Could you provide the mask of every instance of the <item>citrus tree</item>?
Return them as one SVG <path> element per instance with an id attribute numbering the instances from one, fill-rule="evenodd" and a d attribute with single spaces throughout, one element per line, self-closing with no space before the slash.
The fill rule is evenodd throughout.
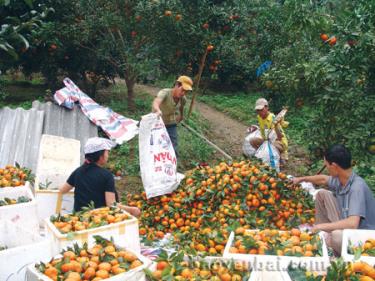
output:
<path id="1" fill-rule="evenodd" d="M 34 10 L 33 1 L 31 0 L 26 0 L 17 2 L 1 0 L 0 3 L 0 51 L 1 58 L 0 65 L 0 70 L 5 70 L 8 68 L 13 66 L 12 64 L 19 59 L 20 54 L 25 53 L 30 46 L 30 40 L 32 37 L 33 30 L 37 30 L 43 25 L 43 21 L 42 21 L 51 10 L 47 9 L 45 5 L 40 5 L 38 11 Z"/>
<path id="2" fill-rule="evenodd" d="M 321 158 L 324 150 L 333 143 L 342 143 L 350 147 L 354 157 L 357 161 L 357 166 L 363 174 L 374 175 L 374 157 L 370 148 L 375 132 L 371 121 L 375 116 L 375 111 L 373 105 L 375 101 L 374 90 L 374 44 L 375 34 L 373 14 L 375 6 L 367 1 L 331 1 L 329 5 L 324 2 L 318 4 L 308 1 L 285 1 L 283 5 L 276 7 L 280 19 L 275 18 L 272 22 L 279 22 L 277 32 L 269 30 L 268 34 L 278 41 L 279 45 L 272 48 L 269 56 L 273 63 L 273 67 L 261 78 L 269 90 L 269 95 L 276 103 L 293 105 L 301 100 L 310 102 L 314 107 L 306 126 L 306 134 L 310 148 L 316 158 Z"/>

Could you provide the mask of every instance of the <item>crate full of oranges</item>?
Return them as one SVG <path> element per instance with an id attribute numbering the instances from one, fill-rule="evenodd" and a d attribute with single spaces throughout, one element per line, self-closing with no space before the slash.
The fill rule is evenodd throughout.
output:
<path id="1" fill-rule="evenodd" d="M 67 281 L 74 280 L 103 280 L 112 281 L 127 280 L 131 281 L 146 280 L 143 270 L 147 267 L 151 265 L 151 261 L 143 256 L 128 249 L 117 246 L 113 240 L 109 240 L 99 236 L 95 236 L 95 243 L 90 247 L 86 244 L 81 245 L 76 244 L 63 250 L 60 254 L 47 261 L 41 262 L 28 267 L 28 280 L 41 280 L 46 281 L 55 280 Z"/>
<path id="2" fill-rule="evenodd" d="M 345 261 L 352 262 L 350 261 L 358 260 L 363 261 L 373 266 L 375 265 L 375 230 L 350 229 L 343 230 L 342 255 Z"/>
<path id="3" fill-rule="evenodd" d="M 113 206 L 111 207 L 104 207 L 95 209 L 85 208 L 82 211 L 68 214 L 53 216 L 49 219 L 45 219 L 46 228 L 46 232 L 53 242 L 53 255 L 58 253 L 64 248 L 70 246 L 76 242 L 83 244 L 87 242 L 89 246 L 95 242 L 94 235 L 100 235 L 108 238 L 112 237 L 121 244 L 120 245 L 138 252 L 140 251 L 140 246 L 138 220 L 128 213 L 117 206 Z"/>
<path id="4" fill-rule="evenodd" d="M 274 229 L 254 230 L 248 230 L 240 227 L 231 233 L 224 251 L 224 257 L 240 259 L 251 261 L 258 270 L 285 270 L 289 264 L 302 265 L 309 269 L 313 269 L 319 271 L 323 271 L 329 264 L 329 260 L 327 248 L 324 239 L 320 233 L 311 234 L 306 232 L 302 232 L 295 228 L 289 231 L 282 231 Z M 272 268 L 261 268 L 267 264 Z"/>

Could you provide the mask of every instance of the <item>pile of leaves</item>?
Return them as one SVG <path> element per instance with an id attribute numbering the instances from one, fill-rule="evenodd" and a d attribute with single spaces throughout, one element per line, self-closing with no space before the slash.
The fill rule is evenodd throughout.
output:
<path id="1" fill-rule="evenodd" d="M 269 228 L 285 230 L 307 223 L 314 223 L 314 203 L 310 194 L 299 186 L 294 185 L 287 179 L 285 174 L 279 173 L 265 165 L 253 163 L 248 161 L 230 163 L 222 162 L 215 167 L 205 166 L 199 166 L 193 170 L 186 177 L 180 188 L 171 194 L 147 200 L 145 194 L 139 195 L 129 195 L 127 204 L 131 206 L 137 206 L 143 211 L 140 220 L 140 234 L 148 240 L 153 240 L 157 238 L 163 238 L 166 233 L 172 233 L 174 240 L 178 245 L 201 252 L 213 255 L 222 253 L 230 232 L 240 227 L 251 229 L 260 229 Z"/>

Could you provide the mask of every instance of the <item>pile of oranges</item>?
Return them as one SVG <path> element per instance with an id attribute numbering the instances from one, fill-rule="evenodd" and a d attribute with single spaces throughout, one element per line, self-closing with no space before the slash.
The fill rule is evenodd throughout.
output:
<path id="1" fill-rule="evenodd" d="M 302 232 L 297 229 L 293 229 L 290 231 L 282 231 L 266 229 L 259 231 L 255 230 L 247 231 L 242 228 L 238 228 L 232 244 L 229 250 L 230 253 L 241 254 L 267 255 L 290 256 L 303 256 L 308 257 L 321 256 L 321 250 L 322 250 L 320 238 L 318 234 L 310 234 L 306 232 Z"/>
<path id="2" fill-rule="evenodd" d="M 110 224 L 115 223 L 121 222 L 132 218 L 129 215 L 119 208 L 115 206 L 88 210 L 84 209 L 84 210 L 72 214 L 68 214 L 53 216 L 49 219 L 54 225 L 61 233 L 65 233 L 84 230 L 98 227 Z"/>
<path id="3" fill-rule="evenodd" d="M 250 229 L 260 229 L 269 228 L 285 230 L 307 223 L 314 224 L 314 203 L 310 194 L 299 186 L 295 186 L 287 179 L 285 174 L 277 172 L 262 164 L 258 164 L 248 161 L 230 163 L 222 162 L 213 167 L 208 166 L 199 166 L 190 172 L 178 189 L 170 194 L 147 200 L 145 194 L 128 196 L 127 205 L 136 206 L 142 210 L 142 215 L 140 219 L 140 234 L 148 240 L 161 239 L 167 233 L 172 233 L 176 244 L 211 255 L 222 254 L 231 230 L 241 226 Z"/>
<path id="4" fill-rule="evenodd" d="M 5 187 L 15 187 L 24 185 L 25 183 L 31 175 L 30 174 L 30 170 L 16 166 L 8 165 L 4 167 L 6 168 L 0 168 L 0 188 Z"/>
<path id="5" fill-rule="evenodd" d="M 251 268 L 249 263 L 244 261 L 222 260 L 211 260 L 207 261 L 203 260 L 181 260 L 177 254 L 174 258 L 170 257 L 166 258 L 163 253 L 157 260 L 156 270 L 147 276 L 152 280 L 166 280 L 161 278 L 164 276 L 173 277 L 169 280 L 201 280 L 224 281 L 240 281 L 249 279 L 251 272 Z"/>
<path id="6" fill-rule="evenodd" d="M 90 280 L 95 281 L 106 279 L 111 277 L 131 270 L 143 265 L 136 255 L 129 251 L 119 248 L 111 242 L 99 236 L 96 236 L 96 244 L 91 248 L 87 248 L 87 244 L 80 248 L 76 243 L 73 248 L 69 248 L 61 253 L 61 256 L 54 258 L 46 264 L 44 263 L 36 264 L 36 269 L 53 280 L 70 281 Z"/>

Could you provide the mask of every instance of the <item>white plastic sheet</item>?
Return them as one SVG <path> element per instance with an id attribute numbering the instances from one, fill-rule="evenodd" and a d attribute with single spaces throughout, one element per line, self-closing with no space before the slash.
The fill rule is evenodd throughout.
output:
<path id="1" fill-rule="evenodd" d="M 248 157 L 250 157 L 254 156 L 256 152 L 256 148 L 255 148 L 250 144 L 250 140 L 253 138 L 261 138 L 261 134 L 259 129 L 256 129 L 256 130 L 250 133 L 245 137 L 242 149 L 243 149 L 243 153 Z"/>
<path id="2" fill-rule="evenodd" d="M 177 159 L 169 136 L 163 121 L 154 113 L 150 113 L 150 114 L 143 116 L 140 123 L 139 136 L 139 152 L 141 176 L 147 198 L 150 198 L 170 193 L 174 191 L 185 176 L 177 172 Z"/>
<path id="3" fill-rule="evenodd" d="M 251 126 L 256 128 L 256 129 L 248 134 L 245 138 L 244 141 L 242 149 L 243 149 L 243 153 L 248 157 L 252 157 L 255 156 L 257 149 L 250 144 L 251 139 L 256 138 L 262 138 L 262 136 L 259 127 L 255 125 L 253 125 Z M 271 140 L 272 144 L 277 138 L 277 136 L 274 130 L 272 130 L 269 134 L 269 130 L 267 129 L 265 129 L 265 135 L 268 136 L 269 140 Z"/>
<path id="4" fill-rule="evenodd" d="M 256 152 L 255 157 L 262 160 L 263 163 L 266 163 L 272 167 L 279 171 L 280 167 L 280 155 L 276 147 L 269 141 L 264 141 L 263 143 Z"/>

